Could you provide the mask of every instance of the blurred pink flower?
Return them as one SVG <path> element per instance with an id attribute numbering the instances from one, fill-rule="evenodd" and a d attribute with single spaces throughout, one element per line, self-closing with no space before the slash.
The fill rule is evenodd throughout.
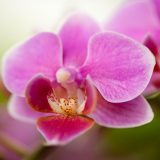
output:
<path id="1" fill-rule="evenodd" d="M 25 123 L 20 121 L 18 121 L 12 118 L 8 113 L 6 109 L 1 107 L 0 110 L 0 134 L 5 134 L 3 135 L 7 136 L 12 139 L 16 142 L 19 143 L 30 151 L 32 151 L 37 148 L 41 141 L 40 135 L 37 131 L 34 125 L 32 124 Z M 9 159 L 15 160 L 19 160 L 22 158 L 20 157 L 10 150 L 9 150 L 6 148 L 0 143 L 0 149 L 1 155 L 5 157 L 5 159 L 11 160 Z M 10 143 L 12 143 L 11 141 Z"/>
<path id="2" fill-rule="evenodd" d="M 132 1 L 132 0 L 125 3 L 113 16 L 109 22 L 107 21 L 105 25 L 105 29 L 115 31 L 121 33 L 122 33 L 135 39 L 139 41 L 145 45 L 151 50 L 154 55 L 156 59 L 156 63 L 151 81 L 148 86 L 144 93 L 146 94 L 150 94 L 156 91 L 160 90 L 160 55 L 159 53 L 160 43 L 160 1 L 158 0 L 136 0 Z"/>
<path id="3" fill-rule="evenodd" d="M 24 120 L 36 121 L 38 129 L 45 138 L 48 144 L 64 144 L 85 132 L 92 127 L 95 122 L 103 126 L 121 128 L 138 126 L 150 122 L 153 117 L 153 113 L 148 103 L 143 97 L 139 96 L 149 83 L 153 70 L 155 62 L 154 58 L 148 49 L 139 43 L 123 35 L 111 32 L 101 32 L 99 27 L 94 20 L 85 15 L 76 15 L 70 17 L 64 24 L 57 35 L 52 33 L 44 32 L 36 35 L 12 50 L 5 56 L 3 64 L 3 79 L 6 86 L 11 93 L 13 93 L 9 106 L 10 113 L 17 118 Z"/>

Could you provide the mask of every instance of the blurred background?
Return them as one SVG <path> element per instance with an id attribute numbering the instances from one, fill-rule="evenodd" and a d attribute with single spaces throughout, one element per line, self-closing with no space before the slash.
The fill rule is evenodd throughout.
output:
<path id="1" fill-rule="evenodd" d="M 1 160 L 9 159 L 14 160 L 23 159 L 24 151 L 18 153 L 15 149 L 16 154 L 13 153 L 14 149 L 6 147 L 3 143 L 3 139 L 6 139 L 10 144 L 11 140 L 4 136 L 5 135 L 9 135 L 19 148 L 25 148 L 26 155 L 30 155 L 25 160 L 51 160 L 55 159 L 60 160 L 64 160 L 68 159 L 73 160 L 144 160 L 160 160 L 160 154 L 159 152 L 160 146 L 160 96 L 157 96 L 156 99 L 150 99 L 149 101 L 152 105 L 155 115 L 154 120 L 149 124 L 140 127 L 128 129 L 110 129 L 96 126 L 87 133 L 64 147 L 43 147 L 40 145 L 42 140 L 38 133 L 33 126 L 15 120 L 8 115 L 6 108 L 9 94 L 5 89 L 0 79 L 0 159 Z M 71 13 L 77 11 L 85 12 L 91 15 L 101 23 L 109 19 L 116 9 L 125 3 L 124 0 L 0 0 L 0 63 L 4 52 L 14 44 L 26 38 L 34 33 L 41 31 L 51 31 L 55 32 L 66 16 Z M 3 135 L 1 135 L 3 131 Z"/>
<path id="2" fill-rule="evenodd" d="M 32 34 L 41 30 L 46 31 L 55 31 L 57 27 L 62 21 L 66 15 L 76 11 L 85 12 L 92 15 L 94 17 L 100 22 L 101 22 L 111 15 L 111 13 L 125 0 L 118 0 L 114 1 L 110 0 L 58 0 L 0 0 L 0 29 L 1 27 L 0 36 L 0 53 L 3 54 L 6 49 L 16 42 L 26 38 L 28 35 Z"/>

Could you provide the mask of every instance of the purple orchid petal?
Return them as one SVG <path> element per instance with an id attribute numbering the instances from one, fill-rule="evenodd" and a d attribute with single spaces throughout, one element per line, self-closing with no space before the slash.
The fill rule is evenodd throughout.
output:
<path id="1" fill-rule="evenodd" d="M 149 84 L 145 90 L 144 93 L 144 95 L 149 95 L 154 93 L 160 90 L 160 73 L 158 72 L 153 72 L 152 77 Z"/>
<path id="2" fill-rule="evenodd" d="M 47 96 L 52 92 L 52 86 L 50 80 L 49 80 L 43 76 L 40 75 L 34 78 L 30 82 L 27 86 L 26 91 L 26 99 L 28 103 L 34 110 L 41 112 L 53 112 L 53 111 L 48 102 Z"/>
<path id="3" fill-rule="evenodd" d="M 148 36 L 148 38 L 147 36 L 144 42 L 144 46 L 145 44 L 152 52 L 155 57 L 156 61 L 156 64 L 154 68 L 154 72 L 153 73 L 150 81 L 147 87 L 144 92 L 144 95 L 148 95 L 156 92 L 160 89 L 160 56 L 159 49 L 156 43 L 152 38 L 153 37 Z"/>
<path id="4" fill-rule="evenodd" d="M 157 89 L 158 90 L 160 90 L 160 72 L 154 72 L 151 79 L 152 83 Z"/>
<path id="5" fill-rule="evenodd" d="M 144 45 L 148 47 L 146 48 L 149 48 L 155 57 L 156 63 L 154 70 L 155 71 L 160 72 L 160 58 L 159 47 L 158 46 L 151 36 L 147 36 L 145 40 L 144 41 Z"/>
<path id="6" fill-rule="evenodd" d="M 146 48 L 149 48 L 155 57 L 159 54 L 158 47 L 156 43 L 151 36 L 147 36 L 144 40 L 143 44 L 146 46 L 148 47 Z"/>
<path id="7" fill-rule="evenodd" d="M 10 91 L 15 94 L 20 96 L 24 96 L 24 93 L 27 82 L 36 74 L 40 73 L 43 74 L 52 80 L 54 79 L 54 75 L 57 70 L 61 65 L 62 57 L 62 49 L 61 44 L 57 36 L 51 33 L 41 33 L 28 40 L 28 41 L 20 45 L 14 49 L 9 52 L 6 56 L 4 60 L 3 71 L 3 79 L 5 84 L 9 91 Z"/>
<path id="8" fill-rule="evenodd" d="M 77 66 L 75 67 L 82 65 L 85 60 L 87 53 L 87 46 L 89 38 L 96 32 L 100 30 L 98 26 L 94 20 L 89 17 L 85 15 L 80 14 L 76 14 L 76 15 L 71 16 L 65 23 L 60 31 L 60 33 L 59 34 L 62 40 L 63 45 L 63 49 L 64 65 L 69 66 Z"/>
<path id="9" fill-rule="evenodd" d="M 91 119 L 92 118 L 99 124 L 106 127 L 119 128 L 123 128 L 134 127 L 142 125 L 150 122 L 153 118 L 153 113 L 151 108 L 149 104 L 143 97 L 140 96 L 135 99 L 131 101 L 122 103 L 116 103 L 116 104 L 105 101 L 101 96 L 99 99 L 98 104 L 96 109 L 95 112 L 90 115 Z"/>
<path id="10" fill-rule="evenodd" d="M 13 117 L 16 119 L 26 122 L 35 123 L 35 120 L 43 116 L 47 116 L 43 113 L 41 113 L 34 110 L 27 104 L 25 98 L 21 97 L 18 97 L 14 95 L 13 94 L 9 102 L 8 108 L 9 112 L 12 116 Z"/>
<path id="11" fill-rule="evenodd" d="M 38 129 L 43 136 L 44 136 L 47 141 L 49 145 L 54 145 L 65 144 L 87 131 L 87 130 L 93 126 L 93 120 L 87 117 L 77 116 L 72 116 L 58 115 L 54 115 L 56 116 L 51 116 L 43 118 L 40 118 L 37 123 L 37 125 Z"/>
<path id="12" fill-rule="evenodd" d="M 160 22 L 158 17 L 156 11 L 154 4 L 149 0 L 143 0 L 139 1 L 135 0 L 133 1 L 132 1 L 123 5 L 120 9 L 112 18 L 108 23 L 107 21 L 105 28 L 108 30 L 116 31 L 117 32 L 122 33 L 142 42 L 147 34 L 154 34 L 160 31 Z"/>
<path id="13" fill-rule="evenodd" d="M 158 0 L 151 0 L 154 4 L 156 8 L 157 13 L 160 19 L 160 1 Z"/>
<path id="14" fill-rule="evenodd" d="M 89 74 L 95 85 L 99 91 L 106 100 L 110 102 L 118 103 L 127 101 L 131 100 L 141 94 L 147 86 L 150 80 L 153 70 L 155 64 L 155 60 L 151 52 L 145 47 L 139 43 L 123 35 L 117 33 L 109 32 L 103 32 L 93 36 L 89 44 L 89 49 L 88 56 L 86 62 L 82 68 L 81 67 L 81 72 L 84 77 Z"/>

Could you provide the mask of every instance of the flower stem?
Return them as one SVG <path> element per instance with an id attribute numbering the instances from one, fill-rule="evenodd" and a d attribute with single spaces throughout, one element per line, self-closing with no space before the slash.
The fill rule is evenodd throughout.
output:
<path id="1" fill-rule="evenodd" d="M 29 150 L 23 145 L 19 143 L 7 135 L 1 132 L 0 133 L 0 145 L 1 145 L 7 149 L 17 154 L 18 156 L 25 157 L 29 154 Z"/>
<path id="2" fill-rule="evenodd" d="M 55 146 L 39 146 L 39 149 L 38 147 L 36 151 L 35 151 L 30 155 L 23 160 L 38 160 L 51 159 L 48 157 L 53 157 L 54 153 L 54 151 L 59 147 Z"/>

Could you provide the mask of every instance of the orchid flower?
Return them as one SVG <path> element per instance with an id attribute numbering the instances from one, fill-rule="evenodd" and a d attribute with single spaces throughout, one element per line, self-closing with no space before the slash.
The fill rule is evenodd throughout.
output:
<path id="1" fill-rule="evenodd" d="M 160 56 L 159 52 L 160 46 L 160 40 L 159 36 L 160 32 L 160 1 L 158 0 L 135 0 L 133 1 L 129 1 L 124 4 L 115 14 L 111 19 L 111 20 L 106 22 L 105 27 L 108 30 L 116 31 L 117 32 L 122 33 L 135 39 L 147 46 L 152 52 L 156 59 L 156 64 L 155 66 L 153 75 L 149 84 L 147 88 L 143 94 L 148 95 L 159 90 L 160 90 Z"/>
<path id="2" fill-rule="evenodd" d="M 13 94 L 9 104 L 9 112 L 16 118 L 36 123 L 37 128 L 46 140 L 48 145 L 57 145 L 66 144 L 92 127 L 95 122 L 101 126 L 117 128 L 122 128 L 139 126 L 147 123 L 151 121 L 153 117 L 153 112 L 146 100 L 140 95 L 147 86 L 150 80 L 153 70 L 155 64 L 155 60 L 151 52 L 144 46 L 138 42 L 118 33 L 110 32 L 103 32 L 95 21 L 87 15 L 76 14 L 67 19 L 57 34 L 47 32 L 43 32 L 36 35 L 12 49 L 5 55 L 3 62 L 3 72 L 2 74 L 4 82 L 9 91 Z"/>

